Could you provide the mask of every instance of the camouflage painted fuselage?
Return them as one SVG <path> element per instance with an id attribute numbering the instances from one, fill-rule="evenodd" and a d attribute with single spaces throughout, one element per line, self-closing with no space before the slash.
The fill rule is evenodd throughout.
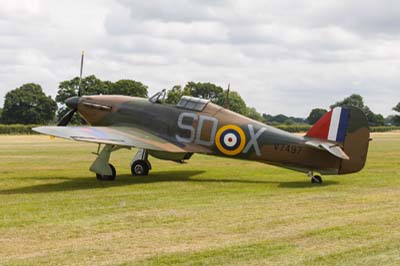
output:
<path id="1" fill-rule="evenodd" d="M 351 160 L 343 160 L 324 150 L 315 148 L 305 144 L 310 138 L 289 133 L 253 120 L 209 102 L 202 111 L 194 111 L 167 104 L 153 103 L 147 99 L 123 96 L 86 96 L 79 99 L 78 112 L 87 122 L 93 126 L 134 127 L 151 133 L 182 148 L 188 153 L 199 153 L 258 161 L 305 172 L 310 171 L 317 171 L 324 174 L 343 174 L 360 171 L 364 166 L 368 149 L 369 130 L 364 117 L 357 109 L 350 109 L 353 117 L 349 122 L 343 148 Z M 162 154 L 166 158 L 174 158 L 174 154 Z M 152 154 L 157 157 L 157 151 Z"/>

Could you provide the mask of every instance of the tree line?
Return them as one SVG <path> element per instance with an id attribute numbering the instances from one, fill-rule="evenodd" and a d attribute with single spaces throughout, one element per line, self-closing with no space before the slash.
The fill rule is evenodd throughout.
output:
<path id="1" fill-rule="evenodd" d="M 10 91 L 6 94 L 3 109 L 0 108 L 0 122 L 4 124 L 45 124 L 54 123 L 66 113 L 67 109 L 64 103 L 67 98 L 77 95 L 79 84 L 79 77 L 60 82 L 55 99 L 45 94 L 39 84 L 31 83 L 24 84 L 20 87 Z M 313 108 L 307 118 L 292 117 L 281 114 L 277 115 L 261 114 L 253 107 L 248 106 L 237 91 L 226 89 L 209 82 L 195 82 L 191 81 L 183 85 L 176 85 L 167 91 L 166 104 L 175 104 L 185 95 L 207 99 L 214 103 L 229 109 L 233 111 L 261 122 L 273 125 L 313 124 L 325 114 L 328 110 L 321 108 Z M 140 97 L 148 97 L 148 87 L 139 81 L 124 79 L 114 82 L 102 80 L 93 75 L 82 79 L 80 86 L 83 95 L 124 95 Z M 400 102 L 392 109 L 399 113 L 398 115 L 392 115 L 385 118 L 380 114 L 375 114 L 368 106 L 364 104 L 362 96 L 354 94 L 346 98 L 331 105 L 330 108 L 341 106 L 354 106 L 363 110 L 367 116 L 370 126 L 395 125 L 400 125 L 400 106 Z M 76 115 L 71 123 L 75 124 L 82 123 Z"/>

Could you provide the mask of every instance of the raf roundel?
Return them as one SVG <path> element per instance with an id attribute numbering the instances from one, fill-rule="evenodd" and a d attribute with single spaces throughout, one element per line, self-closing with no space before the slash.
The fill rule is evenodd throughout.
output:
<path id="1" fill-rule="evenodd" d="M 239 127 L 235 125 L 227 125 L 220 128 L 217 132 L 215 138 L 215 142 L 218 150 L 224 154 L 232 156 L 239 154 L 243 149 L 246 143 L 246 139 L 244 131 Z"/>

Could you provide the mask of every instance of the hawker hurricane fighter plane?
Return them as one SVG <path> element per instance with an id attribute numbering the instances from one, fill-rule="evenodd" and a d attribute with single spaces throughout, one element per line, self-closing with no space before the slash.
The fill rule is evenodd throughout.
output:
<path id="1" fill-rule="evenodd" d="M 139 150 L 131 163 L 131 175 L 147 175 L 152 167 L 148 159 L 148 155 L 161 159 L 182 162 L 191 158 L 192 154 L 197 153 L 257 161 L 308 173 L 312 181 L 318 183 L 322 182 L 321 177 L 313 174 L 314 171 L 323 174 L 345 174 L 360 171 L 365 164 L 369 141 L 369 131 L 367 119 L 362 111 L 353 107 L 336 107 L 327 113 L 303 136 L 295 135 L 253 120 L 217 105 L 205 99 L 183 96 L 177 105 L 164 104 L 165 91 L 161 91 L 149 99 L 117 95 L 77 96 L 68 99 L 65 104 L 71 109 L 58 125 L 33 128 L 38 132 L 49 135 L 73 140 L 96 143 L 104 146 L 90 168 L 96 175 L 99 180 L 114 180 L 116 176 L 115 168 L 109 163 L 110 154 L 117 149 L 134 147 Z M 91 126 L 66 126 L 76 111 Z"/>
<path id="2" fill-rule="evenodd" d="M 95 172 L 98 180 L 115 180 L 116 170 L 109 160 L 112 152 L 122 148 L 137 148 L 138 152 L 131 162 L 131 175 L 147 175 L 152 167 L 148 159 L 148 155 L 158 158 L 178 162 L 189 160 L 194 153 L 198 153 L 257 161 L 308 173 L 313 183 L 322 183 L 320 175 L 314 175 L 314 171 L 324 174 L 345 174 L 360 171 L 364 166 L 367 156 L 369 140 L 369 131 L 367 119 L 362 110 L 352 107 L 337 107 L 327 113 L 303 136 L 295 135 L 248 118 L 217 105 L 205 99 L 183 96 L 177 105 L 164 104 L 165 90 L 156 94 L 149 99 L 125 96 L 111 95 L 81 96 L 81 89 L 79 84 L 78 95 L 65 100 L 70 110 L 55 126 L 38 127 L 33 130 L 47 135 L 85 142 L 98 143 L 97 157 L 91 166 L 90 171 Z M 91 126 L 67 126 L 76 111 Z M 80 75 L 80 82 L 82 77 L 83 54 L 82 52 Z"/>

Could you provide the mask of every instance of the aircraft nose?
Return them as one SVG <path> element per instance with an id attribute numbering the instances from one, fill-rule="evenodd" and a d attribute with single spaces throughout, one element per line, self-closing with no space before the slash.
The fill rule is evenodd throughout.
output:
<path id="1" fill-rule="evenodd" d="M 65 102 L 66 105 L 71 109 L 77 109 L 80 98 L 79 96 L 75 96 L 68 98 Z"/>

